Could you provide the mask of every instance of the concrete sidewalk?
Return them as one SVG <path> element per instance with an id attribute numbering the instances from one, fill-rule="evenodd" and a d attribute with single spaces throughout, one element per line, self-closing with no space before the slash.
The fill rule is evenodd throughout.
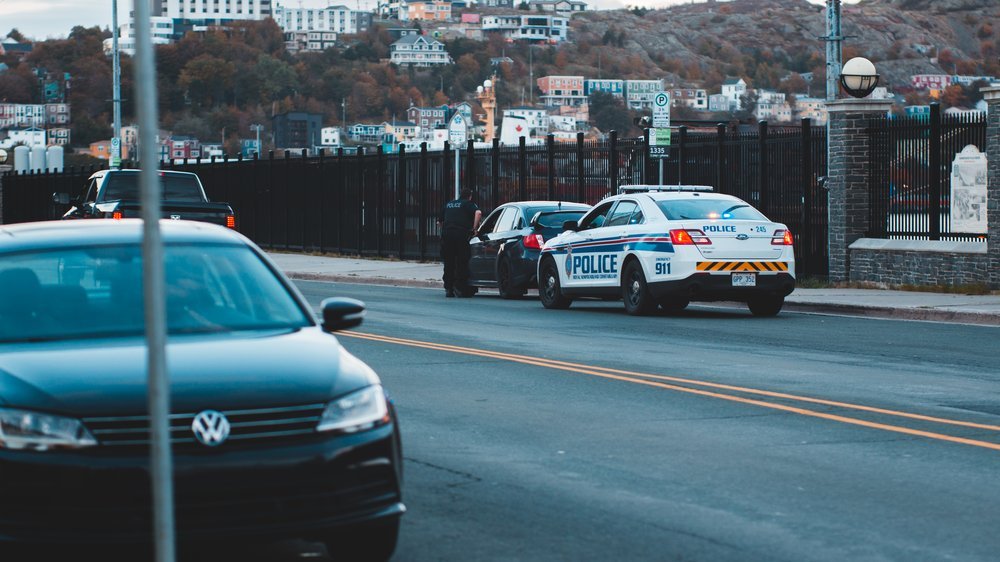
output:
<path id="1" fill-rule="evenodd" d="M 968 295 L 869 289 L 808 289 L 798 288 L 786 300 L 785 310 L 903 319 L 967 323 L 1000 326 L 1000 295 Z M 270 253 L 269 255 L 286 274 L 295 279 L 315 280 L 416 287 L 441 288 L 442 264 L 405 261 L 318 256 L 304 254 Z"/>

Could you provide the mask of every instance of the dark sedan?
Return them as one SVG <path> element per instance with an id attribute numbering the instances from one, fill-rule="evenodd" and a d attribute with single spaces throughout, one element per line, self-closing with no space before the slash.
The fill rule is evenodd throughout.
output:
<path id="1" fill-rule="evenodd" d="M 495 209 L 482 223 L 475 236 L 471 239 L 470 284 L 475 287 L 496 287 L 502 298 L 510 299 L 524 295 L 528 288 L 535 286 L 537 264 L 542 246 L 546 240 L 562 232 L 563 222 L 578 220 L 591 207 L 586 204 L 551 201 L 526 201 L 505 204 Z"/>
<path id="2" fill-rule="evenodd" d="M 168 339 L 166 360 L 171 384 L 171 434 L 175 460 L 174 485 L 178 539 L 185 542 L 298 538 L 323 541 L 335 559 L 388 559 L 395 548 L 401 513 L 401 449 L 395 411 L 373 370 L 343 349 L 331 332 L 359 325 L 365 305 L 350 299 L 328 299 L 322 303 L 323 322 L 318 324 L 303 297 L 252 242 L 224 227 L 185 221 L 163 221 Z M 145 348 L 141 283 L 140 220 L 34 223 L 0 228 L 0 548 L 19 544 L 150 543 L 152 534 Z"/>

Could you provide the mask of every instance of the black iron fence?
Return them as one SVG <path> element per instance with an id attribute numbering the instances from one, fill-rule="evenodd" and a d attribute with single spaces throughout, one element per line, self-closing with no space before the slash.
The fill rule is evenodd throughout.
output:
<path id="1" fill-rule="evenodd" d="M 475 189 L 479 206 L 486 212 L 505 202 L 519 200 L 559 200 L 595 203 L 622 185 L 659 182 L 659 164 L 649 157 L 645 139 L 619 139 L 613 132 L 606 141 L 585 141 L 581 133 L 574 143 L 559 143 L 550 138 L 541 146 L 495 144 L 486 150 L 469 145 L 460 150 L 383 152 L 379 150 L 347 155 L 341 151 L 312 155 L 288 152 L 250 160 L 221 159 L 210 164 L 166 164 L 165 168 L 199 173 L 210 199 L 229 202 L 237 212 L 237 228 L 264 248 L 423 259 L 437 258 L 439 233 L 435 220 L 442 205 L 454 196 L 456 183 Z M 664 183 L 705 184 L 747 200 L 795 232 L 799 274 L 826 274 L 826 196 L 819 190 L 817 178 L 825 174 L 825 129 L 810 127 L 806 120 L 802 127 L 769 131 L 765 124 L 753 132 L 729 132 L 721 125 L 716 132 L 689 132 L 682 127 L 664 164 Z M 59 218 L 67 208 L 52 204 L 52 192 L 79 193 L 94 168 L 72 168 L 60 173 L 9 174 L 3 178 L 3 222 L 10 223 Z"/>
<path id="2" fill-rule="evenodd" d="M 971 114 L 952 116 L 941 115 L 939 104 L 932 104 L 929 117 L 881 117 L 870 120 L 868 129 L 870 152 L 869 163 L 869 182 L 870 210 L 868 236 L 876 238 L 985 241 L 986 234 L 962 232 L 953 229 L 951 222 L 951 191 L 949 187 L 953 159 L 965 146 L 972 145 L 985 152 L 986 134 L 986 118 L 984 114 Z"/>

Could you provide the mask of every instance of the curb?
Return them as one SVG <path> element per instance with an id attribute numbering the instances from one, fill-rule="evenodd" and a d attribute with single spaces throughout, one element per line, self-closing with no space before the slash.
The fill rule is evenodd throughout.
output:
<path id="1" fill-rule="evenodd" d="M 900 308 L 831 303 L 803 303 L 786 301 L 783 310 L 797 312 L 843 315 L 870 318 L 958 323 L 1000 327 L 1000 314 L 949 311 L 930 308 Z M 441 282 L 436 280 L 400 279 L 300 272 L 284 272 L 292 280 L 319 281 L 389 286 L 438 289 L 442 288 Z"/>

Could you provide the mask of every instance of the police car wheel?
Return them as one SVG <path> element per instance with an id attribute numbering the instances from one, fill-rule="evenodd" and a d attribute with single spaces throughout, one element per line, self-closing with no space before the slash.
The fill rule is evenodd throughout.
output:
<path id="1" fill-rule="evenodd" d="M 751 313 L 755 316 L 764 317 L 772 317 L 777 315 L 780 311 L 783 305 L 784 300 L 784 296 L 767 296 L 765 297 L 759 297 L 749 300 L 747 304 Z"/>
<path id="2" fill-rule="evenodd" d="M 502 299 L 516 299 L 524 295 L 526 291 L 524 288 L 513 286 L 511 268 L 507 258 L 502 258 L 497 267 L 497 284 L 499 295 Z"/>
<path id="3" fill-rule="evenodd" d="M 559 278 L 557 267 L 551 259 L 547 259 L 543 264 L 538 280 L 539 288 L 539 297 L 544 307 L 550 309 L 564 309 L 569 307 L 573 300 L 562 293 Z"/>
<path id="4" fill-rule="evenodd" d="M 653 311 L 657 305 L 649 291 L 641 265 L 638 261 L 633 260 L 626 265 L 622 278 L 622 292 L 626 312 L 631 315 L 646 315 Z"/>
<path id="5" fill-rule="evenodd" d="M 659 305 L 665 312 L 673 314 L 679 313 L 685 309 L 689 305 L 690 301 L 684 298 L 664 298 L 659 301 Z"/>

